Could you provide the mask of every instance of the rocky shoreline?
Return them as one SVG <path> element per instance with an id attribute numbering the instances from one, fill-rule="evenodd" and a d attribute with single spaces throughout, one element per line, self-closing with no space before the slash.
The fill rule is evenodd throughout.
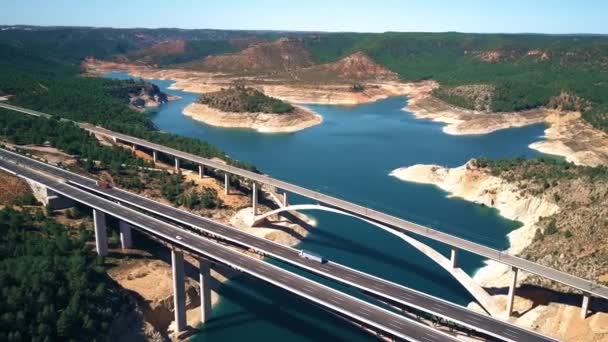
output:
<path id="1" fill-rule="evenodd" d="M 546 195 L 533 194 L 522 190 L 518 185 L 491 174 L 489 170 L 476 167 L 476 163 L 469 162 L 464 165 L 454 168 L 446 168 L 434 165 L 415 165 L 394 170 L 390 175 L 405 181 L 434 185 L 447 192 L 449 196 L 461 197 L 466 200 L 497 209 L 502 217 L 522 222 L 522 226 L 508 234 L 510 245 L 507 252 L 514 255 L 524 252 L 532 243 L 542 218 L 561 213 L 563 209 Z M 514 304 L 516 314 L 508 320 L 517 324 L 566 341 L 604 341 L 607 332 L 608 314 L 601 311 L 586 319 L 580 318 L 580 296 L 555 292 L 544 287 L 526 286 L 528 278 L 533 283 L 534 277 L 521 271 L 518 280 L 518 288 Z M 483 286 L 490 289 L 507 289 L 511 276 L 508 267 L 493 261 L 486 261 L 486 265 L 479 269 L 473 278 Z M 506 308 L 506 291 L 495 291 L 493 296 L 500 307 Z M 484 311 L 473 301 L 467 306 L 473 310 Z"/>
<path id="2" fill-rule="evenodd" d="M 530 195 L 522 196 L 517 186 L 490 174 L 485 170 L 476 168 L 473 163 L 469 162 L 457 168 L 447 168 L 435 165 L 425 165 L 419 164 L 394 170 L 389 174 L 403 181 L 434 185 L 449 193 L 449 197 L 459 197 L 469 201 L 497 209 L 502 217 L 521 222 L 522 226 L 508 234 L 510 246 L 506 252 L 515 255 L 519 253 L 531 243 L 537 228 L 536 224 L 539 218 L 549 216 L 557 212 L 560 208 L 546 199 Z M 510 278 L 508 266 L 492 261 L 487 261 L 485 266 L 477 271 L 473 278 L 484 286 L 507 286 Z"/>
<path id="3" fill-rule="evenodd" d="M 293 113 L 276 114 L 268 113 L 253 113 L 227 112 L 199 103 L 192 103 L 183 110 L 184 114 L 212 126 L 236 128 L 244 128 L 253 129 L 261 133 L 289 133 L 299 131 L 317 125 L 321 124 L 323 120 L 322 116 L 302 106 L 293 106 L 296 108 Z"/>
<path id="4" fill-rule="evenodd" d="M 455 135 L 475 135 L 492 133 L 498 130 L 543 123 L 548 126 L 543 140 L 530 144 L 529 147 L 543 153 L 564 157 L 568 161 L 578 165 L 595 166 L 608 164 L 608 134 L 596 129 L 582 119 L 580 112 L 564 112 L 556 110 L 542 108 L 521 112 L 499 113 L 491 113 L 468 110 L 451 106 L 438 99 L 424 93 L 417 96 L 411 96 L 403 110 L 410 112 L 417 118 L 430 120 L 446 124 L 443 128 L 443 133 Z"/>

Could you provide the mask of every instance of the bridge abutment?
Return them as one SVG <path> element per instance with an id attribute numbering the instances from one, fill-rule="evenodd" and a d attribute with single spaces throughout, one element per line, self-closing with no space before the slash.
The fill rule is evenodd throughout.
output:
<path id="1" fill-rule="evenodd" d="M 178 333 L 183 331 L 187 328 L 186 313 L 186 302 L 184 270 L 184 261 L 183 252 L 177 250 L 172 248 L 171 250 L 172 268 L 172 280 L 173 290 L 174 306 L 175 328 L 175 332 Z"/>
<path id="2" fill-rule="evenodd" d="M 124 249 L 128 249 L 132 248 L 132 240 L 131 225 L 128 223 L 124 221 L 120 221 L 119 224 L 120 232 L 121 248 Z"/>
<path id="3" fill-rule="evenodd" d="M 200 295 L 201 323 L 205 323 L 210 317 L 212 307 L 211 300 L 210 281 L 211 283 L 210 268 L 210 263 L 207 259 L 199 258 L 199 277 Z"/>
<path id="4" fill-rule="evenodd" d="M 93 208 L 94 225 L 95 235 L 96 248 L 98 255 L 102 256 L 106 256 L 108 252 L 107 229 L 106 217 L 106 213 Z"/>

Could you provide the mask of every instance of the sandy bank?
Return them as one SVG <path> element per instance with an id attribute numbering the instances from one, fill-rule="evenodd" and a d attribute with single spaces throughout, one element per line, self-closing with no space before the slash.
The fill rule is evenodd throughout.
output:
<path id="1" fill-rule="evenodd" d="M 529 145 L 530 148 L 535 149 L 543 153 L 561 156 L 578 165 L 596 166 L 608 164 L 608 134 L 594 128 L 588 123 L 582 119 L 580 112 L 563 112 L 542 108 L 528 111 L 504 113 L 489 113 L 467 110 L 451 106 L 433 97 L 429 93 L 419 92 L 411 95 L 405 110 L 412 113 L 416 118 L 427 119 L 447 124 L 442 128 L 446 134 L 459 135 L 468 135 L 485 134 L 504 129 L 544 123 L 549 126 L 545 131 L 545 139 Z"/>
<path id="2" fill-rule="evenodd" d="M 564 113 L 554 112 L 545 117 L 545 121 L 550 125 L 545 131 L 545 140 L 533 143 L 529 147 L 544 153 L 562 156 L 568 161 L 578 165 L 596 166 L 608 164 L 608 134 L 594 128 L 588 123 L 581 118 L 581 114 L 577 112 Z"/>
<path id="3" fill-rule="evenodd" d="M 470 110 L 454 107 L 429 95 L 423 94 L 420 96 L 414 96 L 409 98 L 408 103 L 404 110 L 412 113 L 416 118 L 427 119 L 447 124 L 442 128 L 445 133 L 455 135 L 473 135 L 490 133 L 502 129 L 525 126 L 544 122 L 546 116 L 551 112 L 544 109 L 540 109 L 521 112 L 497 113 L 490 113 Z"/>
<path id="4" fill-rule="evenodd" d="M 243 128 L 253 129 L 262 133 L 287 133 L 299 131 L 322 123 L 323 117 L 301 106 L 295 106 L 296 110 L 292 113 L 284 114 L 253 113 L 226 112 L 198 103 L 192 103 L 183 110 L 184 114 L 204 123 L 214 126 L 222 127 Z"/>
<path id="5" fill-rule="evenodd" d="M 443 190 L 448 192 L 450 196 L 460 197 L 466 200 L 496 208 L 503 217 L 521 222 L 522 226 L 508 234 L 510 246 L 507 252 L 511 254 L 517 254 L 530 244 L 537 228 L 536 223 L 540 216 L 548 216 L 557 212 L 559 207 L 543 198 L 529 195 L 521 195 L 517 187 L 498 177 L 493 176 L 483 170 L 478 169 L 469 163 L 456 168 L 446 168 L 434 165 L 417 165 L 396 169 L 389 174 L 405 181 L 435 185 Z M 486 261 L 487 265 L 476 272 L 474 279 L 484 286 L 507 286 L 509 277 L 508 268 L 504 265 L 491 261 Z"/>
<path id="6" fill-rule="evenodd" d="M 351 88 L 352 84 L 316 84 L 289 82 L 285 80 L 253 77 L 236 77 L 218 73 L 203 72 L 179 69 L 159 69 L 146 66 L 109 62 L 90 59 L 82 63 L 88 74 L 97 75 L 102 75 L 108 72 L 119 70 L 127 72 L 133 76 L 152 79 L 172 80 L 176 82 L 169 88 L 184 91 L 199 93 L 211 92 L 230 87 L 237 80 L 245 80 L 249 86 L 256 88 L 268 95 L 286 101 L 294 103 L 341 105 L 354 105 L 373 102 L 392 96 L 405 95 L 415 95 L 419 92 L 427 92 L 437 85 L 433 81 L 428 81 L 413 83 L 407 83 L 389 80 L 380 82 L 366 82 L 366 89 L 361 92 L 354 92 Z"/>

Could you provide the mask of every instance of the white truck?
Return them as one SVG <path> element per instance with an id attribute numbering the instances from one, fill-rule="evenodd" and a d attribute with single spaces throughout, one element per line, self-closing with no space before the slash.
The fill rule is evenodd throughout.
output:
<path id="1" fill-rule="evenodd" d="M 315 261 L 323 264 L 324 263 L 328 262 L 327 261 L 324 257 L 318 254 L 304 250 L 300 250 L 299 253 L 299 257 L 313 261 Z"/>

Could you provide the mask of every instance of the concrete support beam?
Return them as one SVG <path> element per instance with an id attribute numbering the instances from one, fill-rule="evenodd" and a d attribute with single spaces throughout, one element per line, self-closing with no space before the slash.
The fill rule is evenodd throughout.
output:
<path id="1" fill-rule="evenodd" d="M 93 209 L 94 225 L 95 234 L 96 250 L 99 256 L 106 256 L 108 252 L 107 229 L 106 218 L 106 214 L 96 209 Z"/>
<path id="2" fill-rule="evenodd" d="M 258 197 L 257 184 L 254 182 L 252 186 L 252 200 L 253 214 L 254 216 L 257 215 L 258 211 L 257 212 L 258 202 Z"/>
<path id="3" fill-rule="evenodd" d="M 210 271 L 210 262 L 203 258 L 199 258 L 199 276 L 201 312 L 201 323 L 205 323 L 210 317 L 211 311 L 211 297 L 210 284 L 211 280 Z"/>
<path id="4" fill-rule="evenodd" d="M 187 326 L 186 315 L 186 298 L 184 276 L 184 262 L 183 253 L 174 249 L 171 250 L 172 266 L 172 278 L 173 290 L 174 306 L 175 328 L 175 332 L 179 333 L 185 330 Z"/>
<path id="5" fill-rule="evenodd" d="M 112 137 L 114 143 L 117 143 L 117 138 L 116 137 Z"/>
<path id="6" fill-rule="evenodd" d="M 225 173 L 225 194 L 228 195 L 229 193 L 229 177 L 227 173 Z"/>
<path id="7" fill-rule="evenodd" d="M 175 157 L 175 171 L 178 172 L 180 168 L 180 162 L 179 158 Z"/>
<path id="8" fill-rule="evenodd" d="M 124 249 L 128 249 L 132 248 L 132 241 L 131 226 L 129 223 L 122 221 L 119 222 L 120 232 L 121 248 Z"/>
<path id="9" fill-rule="evenodd" d="M 283 207 L 287 207 L 288 206 L 287 193 L 285 190 L 283 193 Z"/>
<path id="10" fill-rule="evenodd" d="M 132 146 L 132 150 L 133 152 L 137 151 L 137 145 L 133 144 Z"/>
<path id="11" fill-rule="evenodd" d="M 450 256 L 451 266 L 453 268 L 457 268 L 457 248 L 453 247 L 451 249 L 451 258 Z"/>
<path id="12" fill-rule="evenodd" d="M 204 167 L 203 165 L 199 165 L 198 167 L 199 173 L 199 178 L 204 178 L 205 174 L 204 176 Z"/>
<path id="13" fill-rule="evenodd" d="M 512 277 L 508 293 L 507 304 L 506 315 L 507 319 L 512 316 L 514 299 L 515 294 L 517 278 L 518 274 L 518 268 L 513 267 L 511 268 L 512 272 Z"/>
<path id="14" fill-rule="evenodd" d="M 156 151 L 152 151 L 152 154 L 154 163 L 158 162 L 158 152 Z"/>
<path id="15" fill-rule="evenodd" d="M 590 294 L 586 293 L 583 294 L 583 299 L 581 309 L 581 318 L 586 320 L 589 309 L 589 307 L 591 299 Z"/>

